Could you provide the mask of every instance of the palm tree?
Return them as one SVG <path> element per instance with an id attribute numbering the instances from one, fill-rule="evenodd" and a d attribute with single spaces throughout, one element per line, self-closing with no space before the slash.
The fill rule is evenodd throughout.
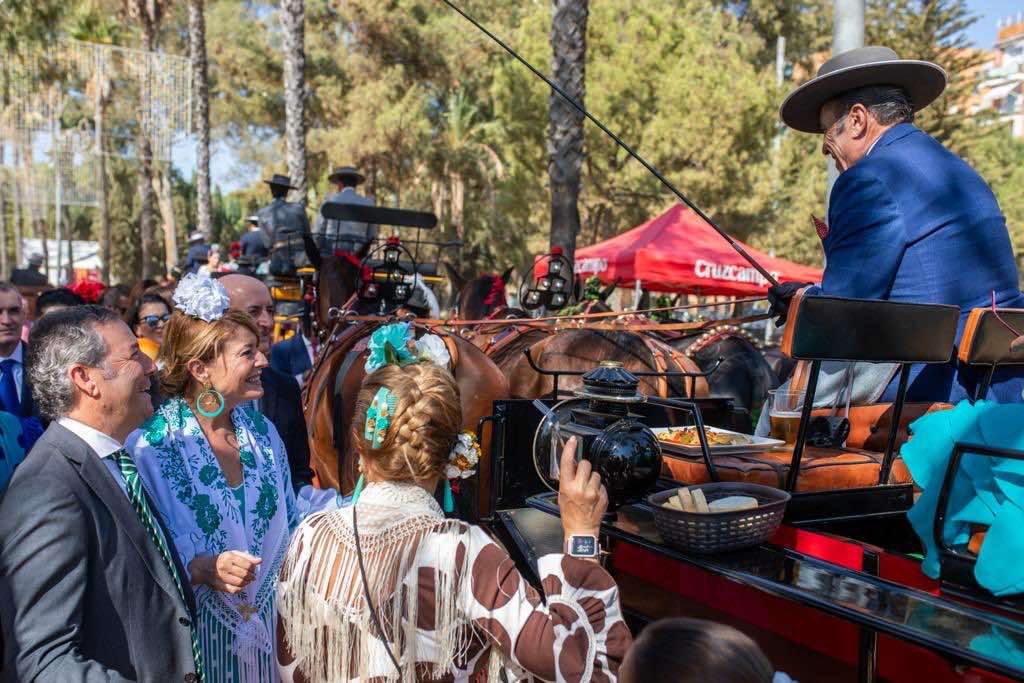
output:
<path id="1" fill-rule="evenodd" d="M 197 144 L 196 198 L 197 204 L 197 228 L 210 239 L 212 230 L 210 180 L 210 138 L 209 93 L 204 11 L 204 0 L 189 0 L 189 20 L 190 54 L 193 67 Z"/>
<path id="2" fill-rule="evenodd" d="M 307 164 L 305 108 L 305 89 L 304 0 L 281 0 L 281 21 L 283 29 L 284 57 L 284 80 L 286 120 L 285 124 L 287 165 L 292 184 L 297 188 L 298 200 L 305 206 L 307 190 L 306 168 Z"/>
<path id="3" fill-rule="evenodd" d="M 493 201 L 492 174 L 500 180 L 504 173 L 503 163 L 494 149 L 483 141 L 494 123 L 483 123 L 479 121 L 479 107 L 473 104 L 462 91 L 449 94 L 443 116 L 444 124 L 441 139 L 445 158 L 443 171 L 450 193 L 450 217 L 455 239 L 461 240 L 465 239 L 464 212 L 466 179 L 465 174 L 472 169 L 478 170 L 480 177 L 488 186 Z M 441 196 L 448 194 L 441 190 Z"/>
<path id="4" fill-rule="evenodd" d="M 584 157 L 583 116 L 553 91 L 549 97 L 549 131 L 548 142 L 551 209 L 550 245 L 562 247 L 567 257 L 572 260 L 575 248 L 576 237 L 580 230 L 580 219 L 578 205 L 581 169 Z M 553 54 L 552 63 L 552 79 L 582 106 L 585 93 L 586 32 L 588 15 L 588 0 L 552 0 L 552 19 L 550 39 Z"/>
<path id="5" fill-rule="evenodd" d="M 152 257 L 154 228 L 154 188 L 153 157 L 149 131 L 140 123 L 137 138 L 140 172 L 137 186 L 140 198 L 141 278 L 151 278 L 153 274 L 153 261 Z M 140 28 L 142 50 L 148 53 L 155 51 L 157 35 L 164 11 L 169 0 L 123 0 L 128 16 L 137 21 Z"/>

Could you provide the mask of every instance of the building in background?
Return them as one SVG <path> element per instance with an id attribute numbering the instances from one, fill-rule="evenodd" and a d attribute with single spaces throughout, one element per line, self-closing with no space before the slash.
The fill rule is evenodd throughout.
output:
<path id="1" fill-rule="evenodd" d="M 1024 138 L 1024 14 L 1019 14 L 1015 17 L 1008 17 L 997 22 L 997 38 L 986 62 L 980 67 L 982 80 L 969 105 L 971 114 L 994 112 L 1002 122 L 1009 123 L 1013 137 Z"/>

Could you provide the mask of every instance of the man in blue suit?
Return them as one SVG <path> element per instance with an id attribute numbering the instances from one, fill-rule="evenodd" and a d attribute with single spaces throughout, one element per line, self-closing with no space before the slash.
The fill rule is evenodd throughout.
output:
<path id="1" fill-rule="evenodd" d="M 833 158 L 840 173 L 830 196 L 827 231 L 822 238 L 826 263 L 822 283 L 808 292 L 834 296 L 957 305 L 961 308 L 961 328 L 971 308 L 991 305 L 993 292 L 998 307 L 1024 307 L 1012 247 L 1001 210 L 989 186 L 971 167 L 913 124 L 914 114 L 939 96 L 946 85 L 946 73 L 934 63 L 900 59 L 887 47 L 865 47 L 843 53 L 823 64 L 816 77 L 789 94 L 780 110 L 781 119 L 793 129 L 823 135 L 822 153 Z M 908 401 L 958 401 L 972 394 L 981 374 L 957 366 L 955 354 L 950 364 L 913 367 Z M 1008 367 L 998 371 L 988 397 L 1002 402 L 1021 401 L 1024 371 Z M 797 287 L 791 284 L 771 288 L 769 295 L 775 312 L 783 313 Z M 895 381 L 881 381 L 886 390 L 875 399 L 890 400 L 895 396 Z"/>

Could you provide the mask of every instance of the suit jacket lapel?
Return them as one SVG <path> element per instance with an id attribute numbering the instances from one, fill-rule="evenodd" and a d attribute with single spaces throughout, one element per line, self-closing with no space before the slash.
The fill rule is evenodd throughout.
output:
<path id="1" fill-rule="evenodd" d="M 272 373 L 264 371 L 261 374 L 261 380 L 264 386 L 264 392 L 259 402 L 260 411 L 263 415 L 268 416 L 274 413 L 277 389 Z"/>
<path id="2" fill-rule="evenodd" d="M 106 505 L 115 521 L 127 535 L 141 556 L 154 580 L 172 597 L 181 600 L 173 579 L 158 549 L 148 534 L 124 492 L 119 487 L 106 467 L 83 441 L 84 452 L 73 454 L 64 451 L 65 456 L 79 464 L 81 476 L 101 501 Z M 182 583 L 187 583 L 187 575 L 181 572 Z M 68 430 L 65 430 L 70 437 L 79 438 Z M 170 545 L 172 558 L 177 553 Z M 161 525 L 168 543 L 170 538 Z M 154 511 L 154 515 L 158 516 L 150 500 L 150 506 Z"/>

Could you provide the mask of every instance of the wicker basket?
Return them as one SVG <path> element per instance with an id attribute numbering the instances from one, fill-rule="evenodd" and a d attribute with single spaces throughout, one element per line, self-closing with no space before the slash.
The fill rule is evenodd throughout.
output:
<path id="1" fill-rule="evenodd" d="M 686 552 L 710 554 L 756 546 L 772 536 L 781 523 L 790 494 L 781 490 L 757 484 L 729 482 L 706 484 L 690 488 L 700 488 L 708 502 L 734 495 L 743 495 L 756 498 L 759 504 L 758 508 L 734 512 L 698 513 L 680 511 L 661 506 L 677 489 L 671 489 L 648 496 L 647 501 L 652 508 L 654 523 L 663 540 L 668 544 Z"/>

